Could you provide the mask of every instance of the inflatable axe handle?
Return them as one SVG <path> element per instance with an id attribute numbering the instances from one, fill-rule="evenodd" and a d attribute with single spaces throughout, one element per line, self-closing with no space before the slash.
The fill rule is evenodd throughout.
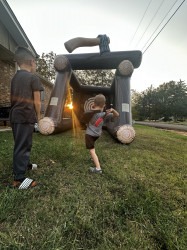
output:
<path id="1" fill-rule="evenodd" d="M 96 38 L 89 38 L 79 37 L 71 39 L 64 43 L 64 45 L 66 49 L 69 53 L 73 52 L 76 48 L 81 47 L 85 47 L 98 46 L 99 44 L 100 49 L 100 53 L 108 52 L 110 51 L 109 47 L 110 39 L 105 35 L 98 35 L 98 37 Z"/>

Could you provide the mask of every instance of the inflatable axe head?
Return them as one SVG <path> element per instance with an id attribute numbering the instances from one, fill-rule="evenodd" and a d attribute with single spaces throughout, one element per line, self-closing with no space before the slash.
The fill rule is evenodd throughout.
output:
<path id="1" fill-rule="evenodd" d="M 71 39 L 64 43 L 65 47 L 69 53 L 73 52 L 76 48 L 83 47 L 87 47 L 98 46 L 99 44 L 100 54 L 102 54 L 108 52 L 110 52 L 110 50 L 109 46 L 110 40 L 108 36 L 104 35 L 98 35 L 97 38 L 87 38 L 79 37 Z"/>

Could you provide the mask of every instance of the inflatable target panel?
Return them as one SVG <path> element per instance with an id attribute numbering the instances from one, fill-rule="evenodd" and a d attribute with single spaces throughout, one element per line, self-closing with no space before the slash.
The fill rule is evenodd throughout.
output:
<path id="1" fill-rule="evenodd" d="M 94 103 L 94 97 L 93 97 L 89 98 L 89 99 L 85 101 L 84 106 L 84 112 L 88 112 L 88 111 L 92 110 Z"/>

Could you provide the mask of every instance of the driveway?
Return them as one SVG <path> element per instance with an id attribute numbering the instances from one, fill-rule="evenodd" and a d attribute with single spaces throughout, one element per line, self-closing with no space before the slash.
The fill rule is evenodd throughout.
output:
<path id="1" fill-rule="evenodd" d="M 183 131 L 187 132 L 187 126 L 183 125 L 170 124 L 157 122 L 149 122 L 135 121 L 135 124 L 137 124 L 149 126 L 159 128 L 171 130 Z"/>

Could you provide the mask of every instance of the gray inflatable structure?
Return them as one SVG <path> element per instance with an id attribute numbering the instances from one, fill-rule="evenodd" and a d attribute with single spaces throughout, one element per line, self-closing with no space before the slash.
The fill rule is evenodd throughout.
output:
<path id="1" fill-rule="evenodd" d="M 67 99 L 71 99 L 73 106 L 73 112 L 80 124 L 85 124 L 84 120 L 82 120 L 84 112 L 88 111 L 93 103 L 93 99 L 95 95 L 101 93 L 106 96 L 106 106 L 112 104 L 115 109 L 119 112 L 119 117 L 110 120 L 104 125 L 108 132 L 121 143 L 128 144 L 134 140 L 135 136 L 135 131 L 132 125 L 131 100 L 130 80 L 134 70 L 140 66 L 142 58 L 142 52 L 137 50 L 133 51 L 125 51 L 111 52 L 108 45 L 110 41 L 106 35 L 100 35 L 96 38 L 75 38 L 68 41 L 64 44 L 69 53 L 78 47 L 99 45 L 100 53 L 71 54 L 57 55 L 54 62 L 54 66 L 56 71 L 56 79 L 44 117 L 44 118 L 39 121 L 39 129 L 40 133 L 46 135 L 58 133 L 72 128 L 74 123 L 72 115 L 66 116 Z M 73 70 L 93 70 L 116 69 L 115 74 L 110 87 L 86 86 L 81 84 Z"/>

